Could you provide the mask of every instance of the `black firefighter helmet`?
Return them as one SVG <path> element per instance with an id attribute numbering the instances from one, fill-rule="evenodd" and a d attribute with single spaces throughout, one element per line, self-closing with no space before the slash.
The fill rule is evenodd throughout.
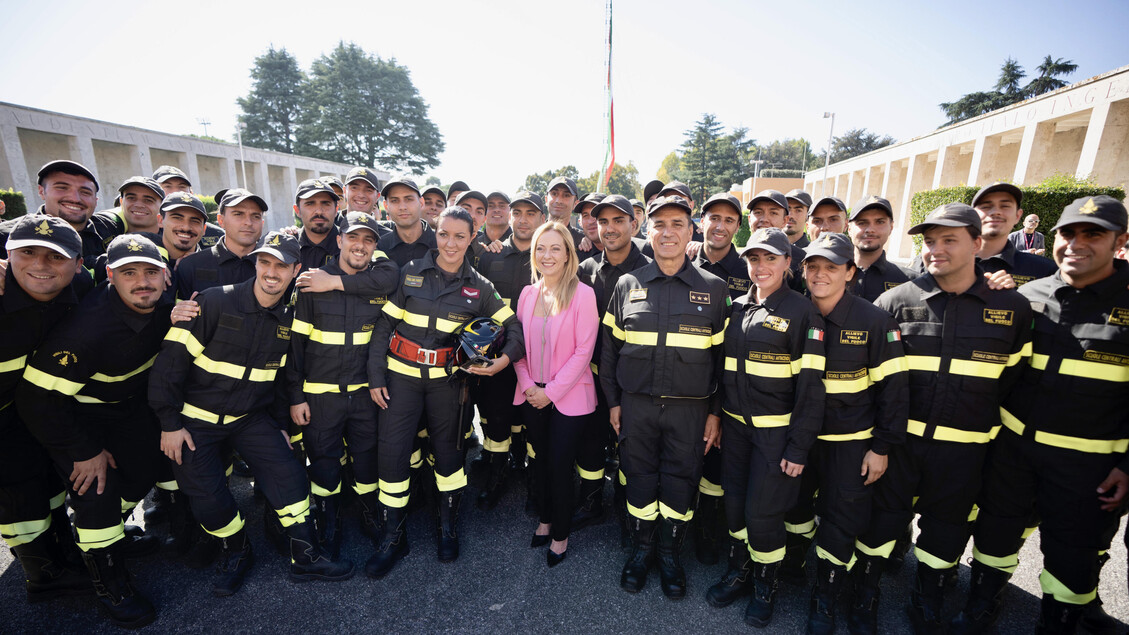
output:
<path id="1" fill-rule="evenodd" d="M 488 317 L 476 317 L 464 323 L 452 333 L 454 354 L 447 363 L 447 371 L 450 375 L 456 370 L 464 370 L 473 365 L 480 365 L 501 355 L 501 350 L 505 342 L 505 328 L 497 321 Z"/>

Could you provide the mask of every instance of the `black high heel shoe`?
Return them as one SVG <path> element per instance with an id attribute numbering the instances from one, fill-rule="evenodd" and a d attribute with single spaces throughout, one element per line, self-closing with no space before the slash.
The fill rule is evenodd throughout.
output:
<path id="1" fill-rule="evenodd" d="M 567 555 L 567 550 L 559 554 L 555 553 L 550 549 L 546 550 L 547 558 L 547 564 L 549 568 L 552 568 L 564 561 Z"/>
<path id="2" fill-rule="evenodd" d="M 550 535 L 540 535 L 534 534 L 531 540 L 530 547 L 533 548 L 546 547 L 550 542 Z"/>

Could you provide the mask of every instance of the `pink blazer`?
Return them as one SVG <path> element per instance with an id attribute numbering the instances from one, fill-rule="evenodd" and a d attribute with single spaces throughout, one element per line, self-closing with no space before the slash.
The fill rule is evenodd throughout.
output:
<path id="1" fill-rule="evenodd" d="M 583 283 L 578 283 L 572 302 L 565 310 L 549 319 L 551 356 L 546 365 L 549 377 L 545 389 L 546 395 L 561 413 L 570 416 L 578 416 L 594 412 L 596 405 L 596 392 L 590 364 L 599 327 L 599 319 L 594 291 Z M 524 288 L 519 299 L 517 317 L 522 324 L 526 347 L 526 356 L 514 365 L 518 383 L 515 393 L 514 405 L 525 403 L 524 391 L 536 384 L 530 369 L 530 350 L 540 349 L 540 335 L 532 336 L 530 326 L 535 318 L 534 309 L 538 295 L 538 287 L 530 285 Z"/>

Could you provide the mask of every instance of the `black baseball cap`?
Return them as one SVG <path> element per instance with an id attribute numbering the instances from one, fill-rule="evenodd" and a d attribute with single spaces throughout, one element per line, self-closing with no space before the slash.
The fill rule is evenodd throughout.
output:
<path id="1" fill-rule="evenodd" d="M 353 167 L 347 174 L 344 183 L 346 185 L 356 180 L 364 180 L 377 190 L 381 190 L 381 186 L 377 177 L 370 169 L 363 167 Z"/>
<path id="2" fill-rule="evenodd" d="M 251 255 L 262 253 L 276 257 L 285 264 L 293 264 L 299 261 L 300 255 L 300 245 L 298 239 L 288 234 L 276 231 L 271 231 L 260 241 L 256 249 L 252 251 Z"/>
<path id="3" fill-rule="evenodd" d="M 638 199 L 630 199 L 630 204 L 631 202 L 632 207 L 637 207 L 645 210 L 646 205 Z"/>
<path id="4" fill-rule="evenodd" d="M 303 181 L 298 185 L 295 196 L 295 204 L 298 204 L 300 200 L 308 199 L 319 193 L 323 193 L 327 194 L 336 202 L 340 200 L 340 196 L 324 181 L 319 179 L 308 179 Z"/>
<path id="5" fill-rule="evenodd" d="M 792 199 L 798 201 L 806 207 L 810 208 L 813 200 L 810 194 L 800 189 L 793 189 L 785 194 L 786 199 Z"/>
<path id="6" fill-rule="evenodd" d="M 528 204 L 534 207 L 543 214 L 545 213 L 545 206 L 543 198 L 538 194 L 528 191 L 520 191 L 510 203 L 511 207 L 515 206 L 520 203 Z"/>
<path id="7" fill-rule="evenodd" d="M 191 187 L 191 183 L 184 171 L 174 166 L 166 165 L 161 165 L 152 173 L 152 178 L 159 183 L 163 183 L 168 180 L 174 178 L 178 178 L 184 180 Z"/>
<path id="8" fill-rule="evenodd" d="M 219 211 L 222 211 L 228 207 L 238 204 L 246 200 L 250 200 L 258 205 L 264 213 L 268 210 L 268 206 L 264 199 L 243 188 L 234 188 L 222 191 L 222 197 L 219 203 Z"/>
<path id="9" fill-rule="evenodd" d="M 564 185 L 570 192 L 574 196 L 579 196 L 579 194 L 575 180 L 567 177 L 559 176 L 550 181 L 546 189 L 546 193 L 552 192 L 553 188 L 559 185 Z"/>
<path id="10" fill-rule="evenodd" d="M 420 190 L 415 182 L 406 176 L 399 176 L 393 178 L 380 189 L 380 193 L 382 197 L 387 196 L 387 193 L 392 187 L 397 185 L 406 187 L 414 191 L 418 195 L 422 196 Z"/>
<path id="11" fill-rule="evenodd" d="M 854 256 L 854 247 L 846 235 L 832 232 L 824 232 L 817 239 L 804 248 L 805 254 L 804 261 L 814 257 L 823 257 L 837 265 L 853 262 Z"/>
<path id="12" fill-rule="evenodd" d="M 677 181 L 671 181 L 663 186 L 659 193 L 659 196 L 668 196 L 672 194 L 677 194 L 683 196 L 688 200 L 692 200 L 692 196 L 689 187 L 684 183 Z"/>
<path id="13" fill-rule="evenodd" d="M 655 179 L 648 182 L 643 189 L 643 197 L 644 203 L 653 196 L 658 195 L 663 188 L 663 181 Z"/>
<path id="14" fill-rule="evenodd" d="M 54 160 L 41 167 L 37 174 L 38 184 L 42 186 L 45 177 L 54 172 L 61 172 L 72 175 L 85 176 L 94 182 L 96 192 L 101 190 L 97 179 L 91 171 L 83 165 L 73 161 L 67 160 Z"/>
<path id="15" fill-rule="evenodd" d="M 457 180 L 450 185 L 446 194 L 445 193 L 445 198 L 449 197 L 452 193 L 457 192 L 463 192 L 470 191 L 471 188 L 469 186 L 465 181 Z"/>
<path id="16" fill-rule="evenodd" d="M 1123 203 L 1108 195 L 1100 195 L 1091 197 L 1083 197 L 1076 199 L 1066 207 L 1052 231 L 1056 230 L 1067 225 L 1078 223 L 1091 223 L 1112 231 L 1125 232 L 1127 227 L 1127 210 Z"/>
<path id="17" fill-rule="evenodd" d="M 198 198 L 186 192 L 175 192 L 165 197 L 160 207 L 160 211 L 163 215 L 172 210 L 177 208 L 186 207 L 193 209 L 207 220 L 208 216 L 205 206 Z"/>
<path id="18" fill-rule="evenodd" d="M 600 214 L 605 210 L 618 211 L 632 219 L 635 217 L 632 202 L 624 196 L 618 195 L 607 195 L 591 211 L 592 217 L 599 218 Z"/>
<path id="19" fill-rule="evenodd" d="M 437 194 L 442 198 L 446 199 L 446 195 L 440 187 L 434 186 L 429 186 L 424 189 L 420 194 L 421 198 L 426 195 L 430 193 Z"/>
<path id="20" fill-rule="evenodd" d="M 762 201 L 768 201 L 782 208 L 787 212 L 788 208 L 786 197 L 777 190 L 768 189 L 761 192 L 754 196 L 747 205 L 745 209 L 752 210 L 755 204 Z"/>
<path id="21" fill-rule="evenodd" d="M 163 269 L 168 268 L 157 246 L 149 239 L 138 234 L 123 234 L 114 238 L 107 247 L 107 264 L 112 270 L 127 264 L 140 262 L 154 265 Z"/>
<path id="22" fill-rule="evenodd" d="M 366 229 L 371 231 L 378 240 L 381 235 L 380 229 L 375 219 L 369 214 L 362 212 L 349 212 L 346 216 L 346 225 L 343 233 L 351 233 L 359 230 Z"/>
<path id="23" fill-rule="evenodd" d="M 970 205 L 975 208 L 980 199 L 987 194 L 997 192 L 1004 192 L 1009 194 L 1014 198 L 1017 208 L 1021 206 L 1022 196 L 1022 192 L 1019 187 L 1009 183 L 1001 182 L 996 182 L 980 189 L 974 196 Z"/>
<path id="24" fill-rule="evenodd" d="M 504 200 L 508 206 L 511 204 L 511 200 L 509 196 L 505 193 L 500 191 L 493 191 L 488 194 L 487 197 L 488 200 L 492 198 L 500 198 Z"/>
<path id="25" fill-rule="evenodd" d="M 791 256 L 791 244 L 783 230 L 776 228 L 762 228 L 753 232 L 744 248 L 740 251 L 739 256 L 743 258 L 753 249 L 762 249 L 776 255 Z"/>
<path id="26" fill-rule="evenodd" d="M 462 201 L 469 199 L 476 199 L 481 201 L 485 207 L 488 203 L 486 197 L 480 192 L 473 190 L 469 190 L 464 192 L 463 192 L 456 198 L 455 205 L 456 206 L 462 207 Z"/>
<path id="27" fill-rule="evenodd" d="M 119 194 L 123 194 L 126 188 L 133 185 L 138 185 L 146 188 L 153 192 L 159 199 L 165 198 L 165 193 L 159 182 L 152 178 L 141 176 L 131 176 L 122 183 L 118 190 Z"/>
<path id="28" fill-rule="evenodd" d="M 605 193 L 591 193 L 586 195 L 578 201 L 570 213 L 579 214 L 585 205 L 592 205 L 597 204 L 604 200 L 608 195 Z"/>
<path id="29" fill-rule="evenodd" d="M 660 196 L 652 201 L 647 209 L 647 216 L 649 217 L 653 215 L 663 208 L 671 206 L 677 207 L 685 211 L 688 215 L 692 215 L 692 209 L 689 202 L 682 196 L 679 195 L 675 196 Z"/>
<path id="30" fill-rule="evenodd" d="M 337 188 L 344 189 L 344 185 L 342 181 L 335 176 L 329 175 L 323 175 L 317 178 L 321 180 L 332 187 L 336 186 Z"/>
<path id="31" fill-rule="evenodd" d="M 813 203 L 808 209 L 809 216 L 818 208 L 823 205 L 833 205 L 843 212 L 847 212 L 847 208 L 844 202 L 839 198 L 832 196 L 826 196 Z"/>
<path id="32" fill-rule="evenodd" d="M 740 200 L 727 192 L 723 192 L 714 195 L 709 198 L 702 207 L 702 213 L 706 214 L 709 208 L 717 204 L 727 204 L 733 207 L 739 217 L 743 217 L 743 212 Z"/>
<path id="33" fill-rule="evenodd" d="M 893 212 L 891 204 L 887 199 L 874 195 L 872 195 L 859 200 L 851 210 L 848 220 L 853 221 L 863 212 L 869 209 L 877 208 L 885 211 L 893 220 Z"/>
<path id="34" fill-rule="evenodd" d="M 17 219 L 4 246 L 8 252 L 24 247 L 40 246 L 49 248 L 71 259 L 78 258 L 82 252 L 82 242 L 79 235 L 70 224 L 60 218 L 43 215 L 34 214 L 23 216 Z"/>
<path id="35" fill-rule="evenodd" d="M 981 230 L 981 220 L 978 212 L 970 206 L 962 203 L 948 203 L 939 206 L 929 213 L 924 221 L 910 228 L 907 233 L 911 235 L 921 234 L 932 226 L 957 227 L 974 227 L 978 234 Z"/>

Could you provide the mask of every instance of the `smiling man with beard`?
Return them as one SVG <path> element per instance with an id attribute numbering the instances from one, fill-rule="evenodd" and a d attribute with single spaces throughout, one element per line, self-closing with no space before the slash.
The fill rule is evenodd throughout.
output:
<path id="1" fill-rule="evenodd" d="M 917 276 L 915 272 L 888 261 L 884 248 L 893 230 L 893 210 L 888 200 L 877 196 L 868 196 L 856 203 L 850 214 L 848 232 L 854 247 L 854 262 L 857 267 L 856 279 L 848 287 L 852 293 L 872 302 L 881 294 Z"/>
<path id="2" fill-rule="evenodd" d="M 973 197 L 972 206 L 981 215 L 983 246 L 977 255 L 980 266 L 987 274 L 1002 270 L 1010 274 L 1016 285 L 1021 286 L 1033 280 L 1052 275 L 1057 269 L 1054 262 L 1047 258 L 1018 250 L 1008 237 L 1011 230 L 1022 216 L 1022 191 L 1017 187 L 1007 183 L 997 182 L 983 188 Z"/>
<path id="3" fill-rule="evenodd" d="M 301 222 L 302 230 L 299 240 L 301 251 L 300 261 L 304 269 L 320 268 L 339 254 L 337 239 L 339 231 L 335 223 L 339 197 L 328 184 L 317 179 L 309 179 L 300 183 L 295 194 L 294 212 Z"/>
<path id="4" fill-rule="evenodd" d="M 176 192 L 183 192 L 194 195 L 192 185 L 187 176 L 182 170 L 174 166 L 162 165 L 153 172 L 152 178 L 159 183 L 166 196 Z M 199 242 L 202 248 L 207 249 L 215 245 L 224 235 L 223 229 L 218 225 L 207 221 L 205 231 Z M 214 202 L 219 203 L 220 196 L 216 196 Z"/>

